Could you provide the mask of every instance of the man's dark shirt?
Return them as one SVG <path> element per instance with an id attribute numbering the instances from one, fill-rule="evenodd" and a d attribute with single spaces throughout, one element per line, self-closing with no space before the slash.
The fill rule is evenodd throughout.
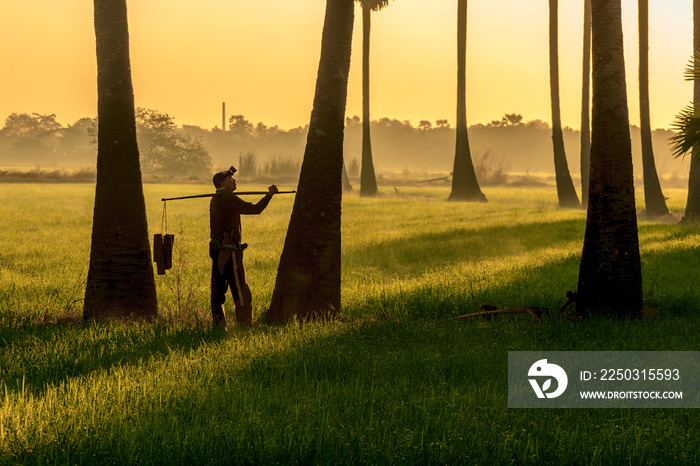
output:
<path id="1" fill-rule="evenodd" d="M 225 233 L 230 232 L 230 238 L 236 244 L 240 244 L 242 239 L 241 232 L 241 224 L 240 215 L 245 214 L 260 214 L 268 205 L 272 197 L 270 194 L 266 194 L 262 199 L 255 204 L 245 201 L 240 198 L 233 193 L 229 193 L 225 188 L 219 188 L 216 195 L 212 197 L 210 204 L 210 237 L 219 241 L 224 241 Z"/>

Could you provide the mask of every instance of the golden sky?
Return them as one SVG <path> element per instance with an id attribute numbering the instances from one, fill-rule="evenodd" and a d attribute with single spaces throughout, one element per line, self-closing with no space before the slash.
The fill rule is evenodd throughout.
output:
<path id="1" fill-rule="evenodd" d="M 210 128 L 221 125 L 221 103 L 225 100 L 228 114 L 243 114 L 248 120 L 286 129 L 308 124 L 318 64 L 325 0 L 128 0 L 132 67 L 136 105 L 169 113 L 178 125 L 189 124 Z M 96 74 L 92 0 L 0 0 L 0 120 L 13 112 L 56 114 L 59 122 L 67 125 L 79 118 L 96 115 Z M 372 15 L 371 86 L 371 119 L 385 117 L 412 121 L 445 119 L 455 123 L 456 65 L 456 0 L 395 0 L 385 9 Z M 548 60 L 548 2 L 544 0 L 470 0 L 468 14 L 467 101 L 468 124 L 487 123 L 507 113 L 520 113 L 527 120 L 551 121 Z M 692 0 L 650 0 L 650 78 L 652 127 L 668 127 L 674 115 L 692 99 L 692 84 L 683 81 L 682 72 L 692 52 Z M 567 126 L 580 128 L 581 57 L 583 0 L 560 0 L 559 48 L 562 122 Z M 623 8 L 630 121 L 639 125 L 637 74 L 637 0 L 623 0 Z M 357 8 L 348 99 L 347 115 L 361 115 L 361 19 Z"/>

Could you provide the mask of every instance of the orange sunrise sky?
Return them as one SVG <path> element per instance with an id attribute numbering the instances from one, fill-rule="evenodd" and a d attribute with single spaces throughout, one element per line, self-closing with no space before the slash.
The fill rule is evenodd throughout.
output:
<path id="1" fill-rule="evenodd" d="M 308 124 L 315 84 L 325 4 L 325 0 L 203 0 L 128 0 L 132 68 L 136 105 L 168 113 L 178 125 L 188 124 L 211 128 L 221 126 L 221 103 L 225 101 L 228 115 L 241 114 L 255 124 L 260 121 L 286 129 Z M 0 119 L 14 112 L 54 114 L 64 126 L 82 117 L 96 117 L 96 75 L 92 0 L 0 0 L 0 86 Z M 456 0 L 395 0 L 385 9 L 372 15 L 371 85 L 371 119 L 385 117 L 412 121 L 445 119 L 455 124 L 456 71 Z M 467 104 L 468 124 L 487 123 L 507 113 L 521 113 L 525 120 L 551 121 L 548 60 L 548 2 L 544 0 L 471 0 L 468 9 Z M 667 128 L 676 113 L 692 99 L 692 84 L 682 80 L 682 72 L 692 52 L 692 5 L 690 0 L 650 0 L 650 76 L 652 128 Z M 580 110 L 583 0 L 559 0 L 560 81 L 563 125 L 580 128 Z M 623 8 L 630 122 L 639 125 L 637 74 L 637 1 L 623 0 Z M 347 116 L 361 115 L 361 18 L 357 6 L 347 109 Z"/>

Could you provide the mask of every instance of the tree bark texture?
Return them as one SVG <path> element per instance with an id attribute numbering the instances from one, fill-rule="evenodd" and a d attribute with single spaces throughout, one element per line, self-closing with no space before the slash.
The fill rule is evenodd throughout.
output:
<path id="1" fill-rule="evenodd" d="M 640 312 L 642 308 L 642 287 L 634 186 L 624 63 L 621 15 L 621 0 L 592 0 L 592 18 L 593 94 L 591 164 L 588 213 L 578 283 L 577 310 L 582 313 L 601 314 L 623 316 Z"/>
<path id="2" fill-rule="evenodd" d="M 669 211 L 660 185 L 653 152 L 650 118 L 649 84 L 648 33 L 649 26 L 648 15 L 648 0 L 638 0 L 639 53 L 639 86 L 640 108 L 640 119 L 642 158 L 646 216 L 652 218 L 667 215 Z"/>
<path id="3" fill-rule="evenodd" d="M 591 64 L 591 0 L 584 0 L 583 52 L 582 75 L 581 137 L 580 144 L 581 188 L 582 186 L 581 199 L 582 205 L 586 208 L 588 201 L 589 174 L 590 172 L 590 151 L 591 145 L 590 136 L 590 86 Z"/>
<path id="4" fill-rule="evenodd" d="M 270 307 L 262 318 L 268 322 L 286 322 L 296 317 L 301 320 L 336 316 L 340 314 L 341 285 L 341 213 L 344 123 L 354 15 L 354 0 L 327 0 L 319 68 L 308 137 L 295 201 L 281 257 Z"/>
<path id="5" fill-rule="evenodd" d="M 685 213 L 683 219 L 683 223 L 700 223 L 700 150 L 694 148 L 692 151 L 692 156 L 690 164 L 687 201 Z"/>
<path id="6" fill-rule="evenodd" d="M 554 163 L 555 167 L 555 174 L 558 198 L 560 207 L 579 207 L 580 203 L 571 178 L 566 157 L 561 123 L 559 89 L 558 52 L 558 0 L 549 0 L 549 46 L 550 84 L 551 98 Z"/>
<path id="7" fill-rule="evenodd" d="M 455 156 L 453 170 L 452 190 L 448 199 L 455 201 L 470 201 L 487 202 L 486 196 L 482 193 L 476 176 L 469 145 L 466 115 L 466 62 L 467 20 L 467 0 L 458 0 L 457 56 L 458 62 L 457 97 L 457 111 Z"/>
<path id="8" fill-rule="evenodd" d="M 362 66 L 362 88 L 363 108 L 362 131 L 362 150 L 361 179 L 360 196 L 364 197 L 377 195 L 378 189 L 373 162 L 370 132 L 370 41 L 371 19 L 371 9 L 369 5 L 362 4 L 362 13 L 363 35 Z"/>
<path id="9" fill-rule="evenodd" d="M 690 168 L 687 201 L 685 213 L 683 221 L 688 222 L 696 223 L 700 222 L 700 149 L 693 147 Z M 694 29 L 693 41 L 694 55 L 700 48 L 700 0 L 693 0 L 693 31 Z M 700 81 L 695 80 L 693 84 L 693 101 L 696 108 L 700 103 Z"/>
<path id="10" fill-rule="evenodd" d="M 97 173 L 90 259 L 84 305 L 84 318 L 127 317 L 142 317 L 151 318 L 157 316 L 157 303 L 138 150 L 136 138 L 133 89 L 131 78 L 126 0 L 94 0 L 94 7 L 98 84 L 98 144 Z"/>

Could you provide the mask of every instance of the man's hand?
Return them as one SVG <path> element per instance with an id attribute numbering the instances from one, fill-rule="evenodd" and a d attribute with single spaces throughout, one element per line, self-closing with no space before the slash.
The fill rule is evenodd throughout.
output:
<path id="1" fill-rule="evenodd" d="M 278 188 L 274 185 L 272 185 L 268 187 L 268 194 L 273 195 L 278 193 Z"/>

